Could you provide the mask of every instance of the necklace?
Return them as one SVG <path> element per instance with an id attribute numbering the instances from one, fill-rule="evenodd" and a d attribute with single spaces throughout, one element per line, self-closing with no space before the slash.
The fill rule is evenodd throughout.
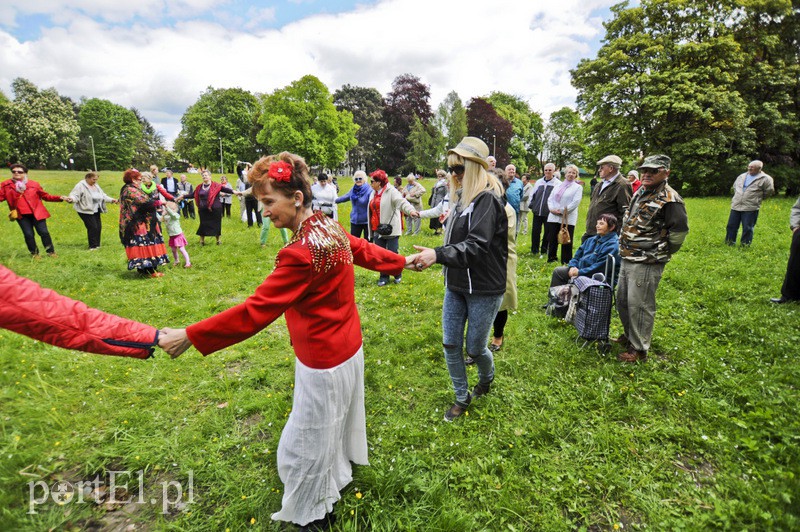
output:
<path id="1" fill-rule="evenodd" d="M 204 190 L 208 190 L 210 188 L 210 184 L 206 185 L 207 184 L 202 184 L 201 187 Z"/>

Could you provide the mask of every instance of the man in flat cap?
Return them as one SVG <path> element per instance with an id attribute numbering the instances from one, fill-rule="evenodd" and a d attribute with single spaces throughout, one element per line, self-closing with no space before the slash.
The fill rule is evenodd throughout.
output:
<path id="1" fill-rule="evenodd" d="M 609 155 L 597 162 L 599 174 L 602 181 L 595 186 L 592 192 L 586 220 L 586 230 L 582 237 L 582 242 L 596 234 L 596 224 L 600 215 L 607 213 L 612 214 L 620 221 L 632 197 L 632 188 L 626 179 L 622 177 L 619 171 L 622 161 L 617 155 Z"/>
<path id="2" fill-rule="evenodd" d="M 665 265 L 680 248 L 689 230 L 685 205 L 679 194 L 667 184 L 671 161 L 667 155 L 654 155 L 646 158 L 640 168 L 642 185 L 632 198 L 623 219 L 620 243 L 621 268 L 617 291 L 617 308 L 625 332 L 617 341 L 626 345 L 626 351 L 618 355 L 618 360 L 630 363 L 645 359 L 650 348 L 656 308 L 655 296 Z"/>

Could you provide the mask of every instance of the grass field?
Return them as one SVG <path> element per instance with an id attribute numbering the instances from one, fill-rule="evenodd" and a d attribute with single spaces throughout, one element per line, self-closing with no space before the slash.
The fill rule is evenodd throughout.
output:
<path id="1" fill-rule="evenodd" d="M 356 269 L 356 292 L 365 338 L 367 416 L 371 466 L 354 469 L 354 480 L 342 493 L 335 530 L 510 530 L 797 530 L 800 526 L 800 305 L 771 305 L 767 298 L 778 295 L 788 256 L 788 214 L 794 199 L 778 198 L 764 203 L 751 249 L 730 248 L 722 244 L 729 206 L 727 197 L 687 200 L 691 231 L 681 252 L 667 266 L 659 291 L 653 350 L 646 364 L 624 365 L 592 348 L 578 348 L 573 327 L 545 316 L 541 309 L 553 266 L 531 255 L 529 236 L 519 237 L 519 309 L 509 319 L 504 347 L 496 356 L 496 379 L 490 395 L 474 404 L 466 416 L 449 425 L 441 420 L 453 397 L 441 350 L 441 268 L 403 275 L 403 284 L 376 287 L 377 273 Z M 248 341 L 203 359 L 194 349 L 174 361 L 161 351 L 146 361 L 68 352 L 0 329 L 0 530 L 160 530 L 283 530 L 269 516 L 280 508 L 281 488 L 274 459 L 279 436 L 292 405 L 293 357 L 283 319 Z M 18 273 L 97 308 L 158 326 L 184 326 L 243 301 L 271 270 L 281 237 L 273 229 L 267 248 L 260 248 L 257 229 L 247 229 L 236 217 L 223 223 L 222 245 L 199 247 L 195 221 L 183 221 L 194 269 L 166 269 L 162 279 L 143 279 L 127 271 L 124 252 L 117 237 L 117 206 L 104 216 L 102 249 L 88 252 L 85 229 L 70 204 L 47 204 L 58 257 L 31 261 L 16 223 L 0 225 L 0 262 Z M 57 481 L 107 481 L 116 470 L 117 500 L 134 497 L 128 504 L 110 502 L 105 485 L 83 499 L 31 505 L 30 484 L 36 501 Z M 77 172 L 30 172 L 50 193 L 67 194 L 82 176 Z M 121 172 L 102 173 L 100 185 L 113 197 L 120 188 Z M 434 247 L 439 237 L 401 237 L 401 253 L 410 254 L 413 242 Z M 576 233 L 580 234 L 589 199 L 584 198 Z M 346 228 L 349 222 L 349 203 L 338 211 Z M 163 486 L 170 481 L 168 495 L 164 512 Z M 615 314 L 611 335 L 622 329 Z M 181 505 L 177 501 L 177 483 L 184 492 Z"/>

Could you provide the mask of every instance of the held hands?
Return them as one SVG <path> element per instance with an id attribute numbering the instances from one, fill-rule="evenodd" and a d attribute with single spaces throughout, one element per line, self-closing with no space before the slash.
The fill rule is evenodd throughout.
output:
<path id="1" fill-rule="evenodd" d="M 72 197 L 68 196 L 61 196 L 62 201 L 64 201 L 68 203 L 73 203 L 74 201 Z"/>
<path id="2" fill-rule="evenodd" d="M 159 347 L 171 355 L 171 358 L 176 358 L 192 346 L 191 342 L 186 334 L 185 329 L 173 329 L 165 327 L 159 331 L 159 339 L 158 343 Z"/>
<path id="3" fill-rule="evenodd" d="M 417 211 L 411 211 L 409 214 L 410 217 L 415 218 L 419 218 L 420 216 L 419 212 Z"/>
<path id="4" fill-rule="evenodd" d="M 414 248 L 420 252 L 406 257 L 406 263 L 405 268 L 410 270 L 421 271 L 428 268 L 436 262 L 436 254 L 434 249 L 415 245 Z"/>

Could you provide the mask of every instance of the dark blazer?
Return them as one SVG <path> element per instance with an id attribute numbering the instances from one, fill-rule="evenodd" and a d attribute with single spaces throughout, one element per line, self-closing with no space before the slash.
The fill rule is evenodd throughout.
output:
<path id="1" fill-rule="evenodd" d="M 592 236 L 596 234 L 596 224 L 597 220 L 601 214 L 609 213 L 615 215 L 618 221 L 618 226 L 617 234 L 620 231 L 624 214 L 632 196 L 632 187 L 622 175 L 618 174 L 614 181 L 605 188 L 601 190 L 603 181 L 599 181 L 593 190 L 586 220 L 586 231 L 585 235 Z"/>

